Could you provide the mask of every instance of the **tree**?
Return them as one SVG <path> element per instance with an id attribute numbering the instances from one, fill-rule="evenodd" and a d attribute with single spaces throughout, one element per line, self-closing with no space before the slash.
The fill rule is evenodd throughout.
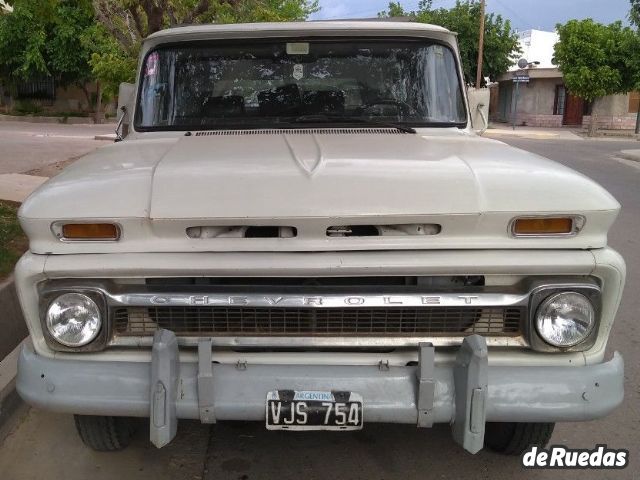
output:
<path id="1" fill-rule="evenodd" d="M 390 2 L 387 12 L 380 12 L 379 16 L 408 16 L 418 22 L 440 25 L 458 34 L 459 47 L 466 83 L 473 83 L 476 75 L 477 66 L 480 23 L 480 2 L 476 0 L 457 0 L 455 6 L 450 9 L 442 8 L 432 9 L 432 0 L 422 0 L 419 4 L 417 11 L 406 12 L 399 2 Z M 516 33 L 512 31 L 510 21 L 501 16 L 491 13 L 485 15 L 485 29 L 483 63 L 483 76 L 495 80 L 515 63 L 521 52 Z"/>
<path id="2" fill-rule="evenodd" d="M 126 52 L 101 23 L 95 23 L 91 28 L 87 29 L 81 39 L 82 43 L 91 53 L 90 57 L 87 61 L 93 76 L 96 80 L 98 88 L 95 102 L 100 103 L 103 97 L 108 100 L 118 95 L 119 85 L 123 82 L 133 82 L 135 78 L 135 72 L 137 61 L 136 51 Z"/>
<path id="3" fill-rule="evenodd" d="M 598 24 L 591 19 L 572 20 L 563 25 L 558 23 L 557 30 L 560 38 L 555 47 L 554 59 L 563 74 L 565 86 L 574 95 L 591 101 L 603 96 L 626 93 L 630 91 L 640 89 L 640 36 L 629 27 L 624 27 L 620 21 L 609 25 Z M 596 129 L 596 114 L 592 115 L 591 132 Z"/>
<path id="4" fill-rule="evenodd" d="M 584 20 L 571 20 L 565 24 L 556 25 L 560 40 L 555 46 L 554 59 L 563 74 L 565 86 L 572 94 L 590 101 L 603 96 L 624 93 L 640 87 L 640 71 L 637 52 L 640 52 L 640 37 L 630 28 L 624 27 L 620 21 L 609 25 L 598 24 L 591 19 Z"/>
<path id="5" fill-rule="evenodd" d="M 640 0 L 630 0 L 631 8 L 629 14 L 629 19 L 631 23 L 640 29 Z"/>
<path id="6" fill-rule="evenodd" d="M 414 12 L 406 12 L 402 6 L 400 2 L 390 2 L 388 6 L 388 11 L 383 11 L 378 14 L 379 17 L 390 17 L 388 18 L 411 16 Z"/>
<path id="7" fill-rule="evenodd" d="M 0 16 L 0 78 L 8 85 L 14 85 L 18 82 L 46 77 L 52 77 L 57 84 L 65 86 L 74 84 L 85 90 L 89 104 L 92 100 L 85 87 L 87 82 L 92 80 L 92 73 L 88 61 L 92 52 L 82 41 L 86 31 L 94 25 L 94 16 L 91 0 L 16 0 L 12 3 L 13 11 Z"/>
<path id="8" fill-rule="evenodd" d="M 232 23 L 303 20 L 318 9 L 318 0 L 93 0 L 96 15 L 99 20 L 120 44 L 125 51 L 135 50 L 145 37 L 164 28 L 180 25 L 199 23 Z"/>

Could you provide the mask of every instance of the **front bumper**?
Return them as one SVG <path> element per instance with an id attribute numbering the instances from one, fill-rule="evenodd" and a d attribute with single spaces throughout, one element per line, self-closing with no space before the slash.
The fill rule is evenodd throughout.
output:
<path id="1" fill-rule="evenodd" d="M 176 337 L 168 330 L 155 333 L 152 362 L 114 362 L 52 359 L 37 355 L 31 345 L 24 346 L 19 360 L 17 390 L 26 402 L 38 408 L 75 414 L 150 417 L 151 439 L 158 447 L 168 444 L 175 434 L 178 419 L 199 419 L 207 424 L 222 420 L 264 421 L 267 392 L 280 389 L 353 391 L 363 395 L 365 422 L 402 423 L 427 427 L 435 423 L 451 423 L 455 440 L 471 453 L 479 452 L 484 442 L 485 422 L 545 422 L 590 420 L 606 416 L 623 401 L 623 358 L 616 352 L 610 362 L 578 367 L 489 366 L 485 339 L 476 335 L 466 338 L 459 350 L 454 364 L 436 364 L 433 346 L 420 344 L 418 365 L 400 367 L 383 365 L 357 366 L 218 364 L 211 361 L 211 343 L 209 339 L 199 342 L 198 363 L 179 362 Z"/>

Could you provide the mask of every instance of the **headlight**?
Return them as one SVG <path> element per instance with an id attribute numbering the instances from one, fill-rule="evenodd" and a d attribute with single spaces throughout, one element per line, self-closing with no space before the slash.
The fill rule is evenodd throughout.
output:
<path id="1" fill-rule="evenodd" d="M 58 297 L 50 304 L 46 313 L 46 325 L 49 332 L 57 342 L 69 347 L 80 347 L 86 345 L 95 339 L 100 331 L 101 325 L 100 309 L 94 301 L 86 295 L 78 293 L 67 293 Z"/>
<path id="2" fill-rule="evenodd" d="M 593 330 L 595 323 L 595 308 L 589 299 L 584 295 L 574 292 L 562 292 L 550 296 L 540 304 L 537 311 L 535 321 L 538 334 L 548 343 L 557 347 L 572 347 L 584 341 Z"/>

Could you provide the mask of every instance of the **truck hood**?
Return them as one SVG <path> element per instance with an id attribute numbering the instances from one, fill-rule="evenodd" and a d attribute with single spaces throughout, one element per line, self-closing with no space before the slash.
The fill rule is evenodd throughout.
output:
<path id="1" fill-rule="evenodd" d="M 588 179 L 561 165 L 500 143 L 469 136 L 428 137 L 390 132 L 386 134 L 249 134 L 242 137 L 205 132 L 200 136 L 180 138 L 159 163 L 153 175 L 150 218 L 215 218 L 328 217 L 379 215 L 469 214 L 505 211 L 551 212 L 562 211 L 616 209 L 617 204 L 608 193 Z"/>
<path id="2" fill-rule="evenodd" d="M 620 209 L 616 200 L 595 182 L 572 170 L 542 157 L 461 131 L 448 130 L 424 135 L 402 134 L 394 130 L 354 131 L 320 130 L 308 131 L 200 132 L 190 136 L 137 139 L 102 148 L 73 165 L 40 188 L 24 203 L 19 216 L 35 247 L 37 237 L 46 237 L 48 251 L 57 250 L 61 243 L 51 238 L 50 223 L 55 220 L 103 218 L 138 225 L 137 230 L 129 225 L 117 249 L 129 241 L 129 248 L 150 251 L 174 235 L 186 240 L 185 228 L 207 225 L 284 225 L 298 228 L 301 234 L 284 247 L 281 238 L 277 249 L 336 249 L 326 236 L 326 226 L 364 223 L 385 224 L 432 223 L 442 226 L 442 233 L 429 240 L 429 249 L 455 245 L 453 234 L 468 248 L 497 247 L 526 248 L 535 245 L 558 249 L 558 240 L 509 239 L 507 224 L 516 215 L 563 213 L 581 215 L 588 219 L 584 229 L 574 240 L 561 239 L 562 248 L 589 248 L 606 245 L 606 233 Z M 416 248 L 415 240 L 386 240 L 385 248 Z M 228 242 L 207 245 L 206 249 L 237 249 L 239 242 Z M 275 248 L 269 241 L 261 241 L 261 247 L 238 247 L 252 249 Z M 47 221 L 46 235 L 38 219 Z M 381 248 L 379 238 L 370 248 Z M 69 248 L 86 248 L 79 244 Z"/>

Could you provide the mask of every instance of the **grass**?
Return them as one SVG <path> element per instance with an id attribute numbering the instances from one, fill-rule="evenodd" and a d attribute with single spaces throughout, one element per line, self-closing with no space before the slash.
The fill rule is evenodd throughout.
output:
<path id="1" fill-rule="evenodd" d="M 2 279 L 12 272 L 17 261 L 22 254 L 27 248 L 27 239 L 22 231 L 17 219 L 17 213 L 19 205 L 12 202 L 0 201 L 0 279 Z"/>

